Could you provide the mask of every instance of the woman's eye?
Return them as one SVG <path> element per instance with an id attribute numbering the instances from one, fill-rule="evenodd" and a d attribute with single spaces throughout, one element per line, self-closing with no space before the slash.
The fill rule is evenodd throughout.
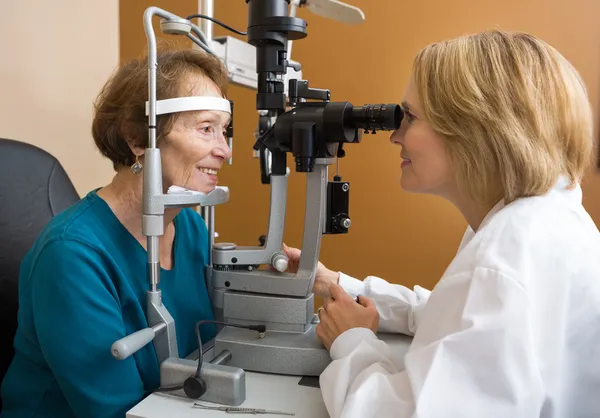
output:
<path id="1" fill-rule="evenodd" d="M 227 137 L 227 129 L 223 129 L 223 128 L 212 125 L 208 125 L 206 126 L 202 126 L 198 127 L 198 130 L 201 134 L 209 136 L 214 137 L 218 136 L 218 132 L 221 132 L 224 137 Z"/>
<path id="2" fill-rule="evenodd" d="M 408 123 L 412 123 L 414 121 L 415 117 L 409 111 L 405 111 L 406 119 Z"/>

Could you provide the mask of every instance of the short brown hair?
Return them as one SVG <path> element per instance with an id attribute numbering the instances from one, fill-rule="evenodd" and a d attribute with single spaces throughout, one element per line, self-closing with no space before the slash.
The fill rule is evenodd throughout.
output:
<path id="1" fill-rule="evenodd" d="M 92 125 L 92 134 L 97 147 L 103 155 L 112 161 L 115 169 L 134 164 L 135 157 L 128 144 L 146 148 L 148 136 L 148 118 L 145 112 L 145 104 L 148 99 L 148 70 L 147 57 L 141 57 L 129 61 L 120 66 L 103 87 L 94 104 L 95 112 Z M 227 71 L 220 59 L 197 49 L 175 49 L 170 44 L 160 45 L 157 55 L 156 96 L 158 100 L 176 97 L 186 93 L 184 84 L 190 75 L 203 75 L 216 84 L 224 96 L 228 79 Z M 157 115 L 157 143 L 168 134 L 178 114 Z"/>
<path id="2" fill-rule="evenodd" d="M 562 174 L 569 177 L 571 187 L 580 182 L 593 154 L 593 116 L 585 86 L 576 70 L 556 49 L 531 34 L 493 30 L 430 45 L 418 54 L 414 63 L 414 78 L 425 117 L 437 132 L 446 138 L 448 152 L 454 164 L 458 183 L 473 198 L 482 203 L 493 204 L 503 198 L 507 204 L 519 197 L 541 195 L 548 191 Z"/>

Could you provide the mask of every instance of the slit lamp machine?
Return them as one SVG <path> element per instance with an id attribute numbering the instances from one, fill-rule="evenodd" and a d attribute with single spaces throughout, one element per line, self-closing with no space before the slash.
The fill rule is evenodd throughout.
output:
<path id="1" fill-rule="evenodd" d="M 359 9 L 334 0 L 247 0 L 248 22 L 246 43 L 231 37 L 211 39 L 213 18 L 212 1 L 202 1 L 205 14 L 183 18 L 156 7 L 146 9 L 143 18 L 148 47 L 149 94 L 146 109 L 149 127 L 143 181 L 143 231 L 148 243 L 147 274 L 150 288 L 147 292 L 147 327 L 127 336 L 111 345 L 114 358 L 125 359 L 149 343 L 153 343 L 160 367 L 161 391 L 195 399 L 236 406 L 244 402 L 246 395 L 245 371 L 317 377 L 332 360 L 314 332 L 319 319 L 314 314 L 313 290 L 322 234 L 346 234 L 351 224 L 349 214 L 349 183 L 336 176 L 328 182 L 328 166 L 344 155 L 343 144 L 360 142 L 364 133 L 396 130 L 401 123 L 403 112 L 399 104 L 379 104 L 355 106 L 346 101 L 332 103 L 329 90 L 310 88 L 307 81 L 301 79 L 301 66 L 290 59 L 292 42 L 307 37 L 307 22 L 295 16 L 296 7 L 306 7 L 318 14 L 348 23 L 361 23 L 365 17 Z M 163 114 L 197 110 L 218 110 L 233 113 L 230 100 L 211 97 L 181 97 L 156 100 L 157 50 L 152 18 L 161 17 L 160 27 L 164 33 L 186 35 L 198 47 L 224 60 L 232 82 L 256 90 L 256 109 L 259 115 L 254 152 L 260 157 L 261 183 L 270 185 L 270 210 L 267 234 L 260 246 L 238 246 L 232 243 L 214 243 L 214 206 L 229 201 L 229 188 L 220 186 L 207 194 L 194 191 L 171 188 L 163 193 L 160 150 L 156 145 L 156 117 Z M 211 254 L 205 277 L 214 312 L 217 334 L 211 343 L 215 356 L 205 359 L 206 346 L 199 345 L 197 358 L 179 358 L 174 321 L 161 299 L 160 281 L 159 240 L 163 233 L 164 208 L 200 206 L 209 231 Z M 297 273 L 287 273 L 288 260 L 282 249 L 289 170 L 285 164 L 288 152 L 293 155 L 296 171 L 306 175 L 306 203 L 301 257 Z M 193 18 L 202 18 L 204 30 L 191 22 Z M 233 117 L 227 140 L 231 143 L 233 136 Z M 200 344 L 198 324 L 195 331 Z"/>

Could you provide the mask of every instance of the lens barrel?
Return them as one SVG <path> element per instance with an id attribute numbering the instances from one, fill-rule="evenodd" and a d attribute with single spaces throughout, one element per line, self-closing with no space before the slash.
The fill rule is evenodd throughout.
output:
<path id="1" fill-rule="evenodd" d="M 386 131 L 392 131 L 398 129 L 400 126 L 404 113 L 401 106 L 397 104 L 367 104 L 362 106 L 353 108 L 353 119 L 356 128 L 364 129 L 366 131 L 376 132 L 381 130 Z"/>

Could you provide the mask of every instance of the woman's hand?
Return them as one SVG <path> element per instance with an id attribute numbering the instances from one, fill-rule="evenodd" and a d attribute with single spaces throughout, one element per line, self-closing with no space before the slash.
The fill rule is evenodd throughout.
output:
<path id="1" fill-rule="evenodd" d="M 329 296 L 329 288 L 333 285 L 337 285 L 339 278 L 339 274 L 328 269 L 320 261 L 318 263 L 313 291 L 316 295 L 325 297 Z M 294 274 L 298 271 L 301 252 L 299 249 L 289 247 L 283 243 L 283 250 L 289 259 L 287 272 Z"/>
<path id="2" fill-rule="evenodd" d="M 364 296 L 359 296 L 358 303 L 339 285 L 331 285 L 330 290 L 331 296 L 325 300 L 324 306 L 317 311 L 320 319 L 320 322 L 316 329 L 316 333 L 326 348 L 330 350 L 331 346 L 337 337 L 347 330 L 354 328 L 367 328 L 377 333 L 379 321 L 379 315 L 376 306 L 372 300 Z"/>

